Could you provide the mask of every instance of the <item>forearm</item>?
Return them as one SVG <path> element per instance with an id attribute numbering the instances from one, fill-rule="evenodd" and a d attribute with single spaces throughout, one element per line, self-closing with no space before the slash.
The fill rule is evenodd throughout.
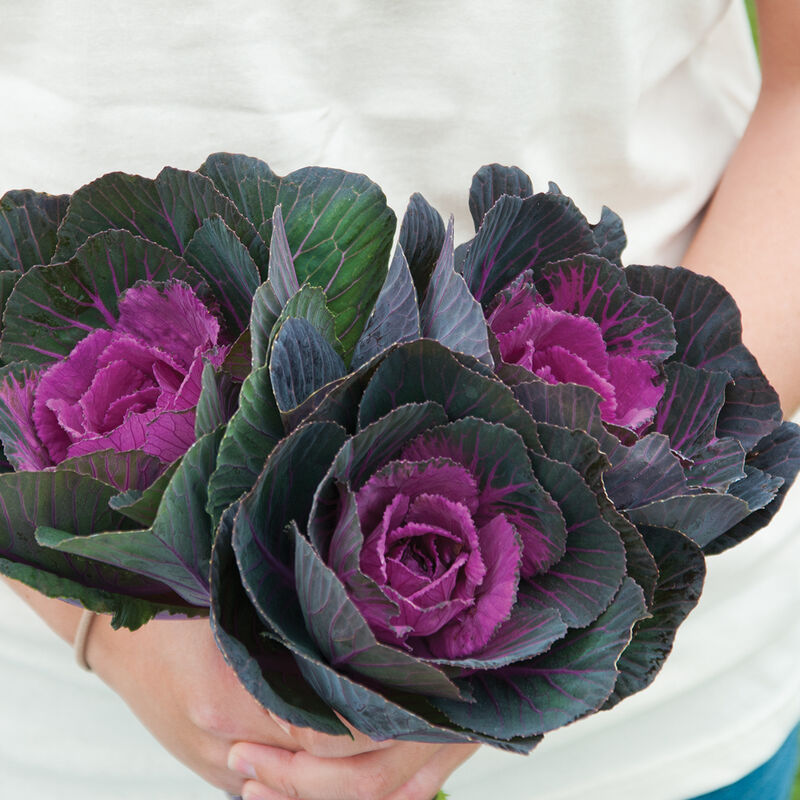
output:
<path id="1" fill-rule="evenodd" d="M 56 634 L 70 644 L 73 642 L 82 613 L 82 608 L 54 598 L 49 598 L 33 589 L 17 581 L 0 576 L 3 581 L 33 609 Z"/>
<path id="2" fill-rule="evenodd" d="M 798 51 L 790 23 L 775 18 L 775 4 L 770 0 L 761 8 L 764 86 L 751 122 L 724 175 L 696 237 L 684 259 L 685 265 L 700 273 L 713 275 L 729 289 L 742 309 L 744 339 L 779 392 L 785 412 L 790 414 L 800 403 L 800 240 L 797 232 L 800 219 L 800 66 L 787 56 Z"/>

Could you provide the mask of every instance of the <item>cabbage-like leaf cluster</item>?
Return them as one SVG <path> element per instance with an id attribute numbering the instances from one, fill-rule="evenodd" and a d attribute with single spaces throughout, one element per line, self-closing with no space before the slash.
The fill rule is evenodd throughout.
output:
<path id="1" fill-rule="evenodd" d="M 6 309 L 0 351 L 0 434 L 11 471 L 0 474 L 0 570 L 52 595 L 71 597 L 133 628 L 160 611 L 209 614 L 219 648 L 256 700 L 291 723 L 344 734 L 341 717 L 374 738 L 483 742 L 525 753 L 548 731 L 614 704 L 652 682 L 670 650 L 676 630 L 699 599 L 708 555 L 736 545 L 772 518 L 800 466 L 800 431 L 782 419 L 777 397 L 742 341 L 738 309 L 720 284 L 681 268 L 621 266 L 625 237 L 621 219 L 607 208 L 593 225 L 554 184 L 540 194 L 520 169 L 489 165 L 476 173 L 469 196 L 476 236 L 456 248 L 453 228 L 417 193 L 410 200 L 392 253 L 395 218 L 378 186 L 362 175 L 311 167 L 280 177 L 257 158 L 215 153 L 194 173 L 165 168 L 154 180 L 113 172 L 65 197 L 11 191 L 0 200 L 0 300 Z"/>

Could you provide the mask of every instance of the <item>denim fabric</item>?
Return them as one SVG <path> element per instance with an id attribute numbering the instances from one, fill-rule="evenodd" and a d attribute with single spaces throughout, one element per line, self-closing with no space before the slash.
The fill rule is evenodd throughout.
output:
<path id="1" fill-rule="evenodd" d="M 774 756 L 764 764 L 735 783 L 721 789 L 693 798 L 693 800 L 789 800 L 798 763 L 798 737 L 800 730 L 800 724 L 790 735 Z"/>

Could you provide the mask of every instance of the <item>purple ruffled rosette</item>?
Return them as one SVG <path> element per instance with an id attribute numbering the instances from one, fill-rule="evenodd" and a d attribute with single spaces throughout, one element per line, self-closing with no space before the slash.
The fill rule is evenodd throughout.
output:
<path id="1" fill-rule="evenodd" d="M 218 368 L 227 353 L 218 341 L 220 324 L 186 284 L 174 283 L 165 286 L 141 285 L 129 289 L 119 300 L 119 318 L 112 327 L 94 330 L 63 359 L 41 371 L 22 387 L 10 381 L 0 386 L 0 400 L 8 406 L 21 407 L 27 400 L 29 415 L 18 422 L 24 427 L 26 443 L 39 442 L 34 457 L 23 452 L 14 462 L 18 470 L 39 470 L 57 465 L 64 460 L 104 450 L 123 452 L 140 450 L 168 464 L 183 455 L 195 441 L 195 410 L 201 394 L 201 375 L 205 361 Z"/>
<path id="2" fill-rule="evenodd" d="M 520 281 L 513 289 L 499 295 L 496 304 L 488 316 L 489 327 L 497 339 L 503 362 L 522 367 L 550 384 L 569 383 L 590 387 L 601 397 L 600 409 L 603 420 L 614 425 L 640 430 L 653 419 L 656 407 L 664 392 L 659 367 L 661 353 L 648 350 L 644 341 L 636 341 L 634 347 L 623 347 L 620 341 L 612 337 L 605 338 L 602 322 L 570 311 L 584 305 L 587 299 L 580 292 L 585 276 L 566 269 L 559 285 L 560 291 L 548 305 L 531 283 Z"/>
<path id="3" fill-rule="evenodd" d="M 676 530 L 688 535 L 708 553 L 720 552 L 758 530 L 776 512 L 800 465 L 797 427 L 783 421 L 778 398 L 742 341 L 740 315 L 732 298 L 716 281 L 679 268 L 620 265 L 626 239 L 620 218 L 606 208 L 597 224 L 591 225 L 568 197 L 552 183 L 548 192 L 535 194 L 529 178 L 516 167 L 484 166 L 473 179 L 469 202 L 476 228 L 476 237 L 452 251 L 452 243 L 445 240 L 421 307 L 423 328 L 432 329 L 430 294 L 436 294 L 448 261 L 469 290 L 470 300 L 461 300 L 460 313 L 465 316 L 470 303 L 484 315 L 488 331 L 483 342 L 460 340 L 449 334 L 434 337 L 456 350 L 488 363 L 536 418 L 555 425 L 582 427 L 597 440 L 611 465 L 603 478 L 610 500 L 640 527 Z M 435 225 L 429 225 L 428 240 L 438 241 Z"/>
<path id="4" fill-rule="evenodd" d="M 577 442 L 567 429 L 542 428 L 499 380 L 468 367 L 439 343 L 422 340 L 396 346 L 333 386 L 299 426 L 273 448 L 252 488 L 222 513 L 212 563 L 212 621 L 219 646 L 248 689 L 271 710 L 294 723 L 342 733 L 337 714 L 372 737 L 438 741 L 482 741 L 523 753 L 545 732 L 598 709 L 613 693 L 620 677 L 616 665 L 647 609 L 655 582 L 655 564 L 635 528 L 609 507 L 596 477 L 604 459 L 588 435 Z M 243 424 L 234 416 L 228 432 Z"/>

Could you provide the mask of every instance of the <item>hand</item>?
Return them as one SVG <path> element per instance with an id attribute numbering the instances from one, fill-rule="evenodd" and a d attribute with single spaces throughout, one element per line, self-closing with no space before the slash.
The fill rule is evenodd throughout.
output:
<path id="1" fill-rule="evenodd" d="M 227 758 L 232 742 L 244 740 L 293 749 L 300 746 L 247 692 L 224 661 L 213 640 L 208 620 L 154 620 L 136 631 L 111 629 L 108 617 L 100 616 L 94 621 L 87 647 L 87 660 L 96 674 L 121 696 L 143 723 L 167 750 L 210 783 L 233 794 L 241 793 L 243 778 L 228 769 Z M 356 744 L 345 737 L 326 737 L 334 741 L 328 752 L 333 755 L 352 750 L 340 746 L 339 740 L 350 742 L 349 748 L 370 746 L 365 736 Z"/>
<path id="2" fill-rule="evenodd" d="M 350 755 L 388 746 L 392 743 L 376 743 L 356 731 L 353 736 L 326 736 L 304 729 L 289 729 L 284 722 L 263 709 L 242 686 L 217 649 L 207 619 L 187 620 L 177 619 L 155 620 L 135 631 L 111 629 L 109 616 L 99 615 L 93 622 L 86 649 L 87 659 L 95 674 L 117 692 L 162 745 L 185 764 L 212 784 L 233 794 L 240 794 L 244 779 L 227 768 L 228 753 L 233 742 L 246 740 L 293 751 L 305 747 L 317 755 L 332 757 Z M 0 576 L 59 636 L 69 643 L 73 642 L 82 611 L 79 607 L 43 595 L 17 581 L 7 580 Z"/>
<path id="3" fill-rule="evenodd" d="M 431 800 L 451 773 L 477 750 L 478 744 L 434 744 L 392 741 L 382 743 L 377 749 L 331 758 L 332 740 L 340 741 L 342 737 L 329 737 L 282 723 L 294 742 L 302 747 L 279 748 L 241 742 L 231 748 L 229 762 L 230 768 L 251 779 L 245 783 L 242 792 L 243 800 L 356 800 Z M 361 745 L 357 739 L 352 745 L 355 750 Z"/>

